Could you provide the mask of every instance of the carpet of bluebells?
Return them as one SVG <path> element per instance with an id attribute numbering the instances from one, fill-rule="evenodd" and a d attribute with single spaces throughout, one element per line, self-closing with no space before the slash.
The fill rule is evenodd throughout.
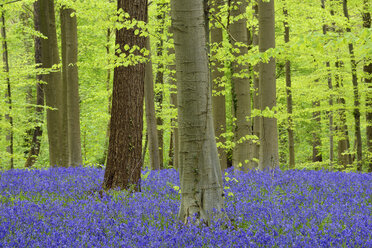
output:
<path id="1" fill-rule="evenodd" d="M 322 171 L 301 171 L 297 170 L 266 172 L 235 173 L 230 170 L 226 171 L 224 176 L 225 200 L 225 211 L 231 220 L 227 222 L 215 221 L 209 226 L 184 225 L 176 220 L 180 198 L 178 173 L 174 170 L 163 170 L 159 172 L 143 171 L 142 192 L 137 193 L 113 192 L 99 194 L 104 173 L 101 169 L 77 167 L 79 168 L 54 168 L 46 170 L 16 170 L 0 172 L 0 247 L 372 247 L 372 174 L 347 173 Z"/>

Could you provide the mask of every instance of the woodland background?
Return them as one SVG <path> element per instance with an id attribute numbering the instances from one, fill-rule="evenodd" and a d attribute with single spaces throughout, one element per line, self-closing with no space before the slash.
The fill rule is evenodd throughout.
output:
<path id="1" fill-rule="evenodd" d="M 363 21 L 363 16 L 371 12 L 371 5 L 365 0 L 346 1 L 350 20 L 345 18 L 342 1 L 327 1 L 323 8 L 321 0 L 277 0 L 275 4 L 275 24 L 276 48 L 264 53 L 259 53 L 257 45 L 247 43 L 247 53 L 240 56 L 234 56 L 229 28 L 235 21 L 246 17 L 248 34 L 257 23 L 254 13 L 253 2 L 249 2 L 245 15 L 232 17 L 229 7 L 230 1 L 223 2 L 218 11 L 211 9 L 211 17 L 223 31 L 222 45 L 212 44 L 210 49 L 214 54 L 213 60 L 223 62 L 223 75 L 218 82 L 225 90 L 213 94 L 224 94 L 226 103 L 226 130 L 223 135 L 227 139 L 219 144 L 230 157 L 235 143 L 234 134 L 233 91 L 231 63 L 248 63 L 252 69 L 260 60 L 273 55 L 276 59 L 277 103 L 275 116 L 278 120 L 280 168 L 289 168 L 288 121 L 289 115 L 293 121 L 295 161 L 295 168 L 320 169 L 337 168 L 341 170 L 353 171 L 357 169 L 357 151 L 355 109 L 360 111 L 360 125 L 363 157 L 361 162 L 363 171 L 371 170 L 371 143 L 367 144 L 367 115 L 371 111 L 371 76 L 366 74 L 365 66 L 371 63 L 372 45 L 372 30 Z M 75 10 L 77 19 L 80 118 L 82 161 L 84 165 L 101 165 L 105 163 L 108 143 L 108 128 L 113 72 L 115 65 L 115 33 L 117 13 L 115 2 L 99 0 L 81 1 L 56 0 L 56 28 L 59 41 L 61 36 L 59 7 L 66 4 Z M 34 167 L 39 168 L 49 166 L 49 155 L 45 115 L 36 115 L 37 74 L 47 73 L 34 64 L 34 38 L 41 35 L 34 29 L 33 0 L 25 0 L 4 5 L 1 9 L 5 22 L 9 62 L 9 79 L 11 90 L 11 111 L 7 92 L 7 73 L 2 69 L 0 76 L 0 164 L 2 169 L 9 169 L 11 157 L 15 168 L 24 168 L 30 149 L 31 137 L 36 126 L 41 125 L 42 129 L 41 148 Z M 148 31 L 150 35 L 152 67 L 155 84 L 155 101 L 158 133 L 163 137 L 160 146 L 164 169 L 174 166 L 171 135 L 176 125 L 177 110 L 171 100 L 174 57 L 172 52 L 173 40 L 170 31 L 171 22 L 169 0 L 155 0 L 149 2 L 149 16 Z M 287 114 L 286 60 L 291 62 L 291 90 L 293 98 L 293 114 Z M 359 106 L 355 106 L 355 97 L 352 79 L 352 65 L 349 46 L 353 45 L 356 69 Z M 10 141 L 6 138 L 10 131 L 14 134 L 13 155 L 7 151 Z M 284 39 L 285 28 L 284 21 L 290 29 L 290 40 L 286 43 Z M 260 114 L 252 105 L 252 118 Z M 149 164 L 148 152 L 145 154 L 145 165 Z M 245 77 L 243 71 L 234 77 Z M 334 117 L 332 126 L 330 130 L 330 116 Z M 13 123 L 9 123 L 7 115 L 11 116 Z M 144 128 L 144 147 L 147 142 Z M 270 110 L 266 115 L 274 115 Z M 331 153 L 334 159 L 330 163 Z M 287 9 L 287 16 L 282 10 Z M 334 146 L 332 154 L 329 149 Z M 330 88 L 329 79 L 333 82 Z M 254 77 L 250 71 L 249 77 Z"/>

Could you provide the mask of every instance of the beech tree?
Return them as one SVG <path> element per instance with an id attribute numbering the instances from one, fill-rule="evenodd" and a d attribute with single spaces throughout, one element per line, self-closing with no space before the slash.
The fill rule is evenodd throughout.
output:
<path id="1" fill-rule="evenodd" d="M 295 168 L 295 152 L 294 147 L 295 149 L 294 140 L 293 122 L 292 113 L 293 113 L 292 98 L 291 66 L 291 62 L 287 59 L 285 63 L 286 83 L 287 106 L 288 120 L 288 129 L 287 127 L 288 134 L 289 156 L 289 168 Z M 290 29 L 289 24 L 287 19 L 285 19 L 284 24 L 284 31 L 285 29 L 284 38 L 286 44 L 290 41 Z M 286 5 L 283 10 L 284 17 L 288 19 L 288 10 Z"/>
<path id="2" fill-rule="evenodd" d="M 6 79 L 6 85 L 7 85 L 5 93 L 5 100 L 8 105 L 8 111 L 5 115 L 6 120 L 9 122 L 9 125 L 6 136 L 6 140 L 8 144 L 6 149 L 8 154 L 10 155 L 9 165 L 12 170 L 14 167 L 13 151 L 14 147 L 13 141 L 14 139 L 13 131 L 13 127 L 12 106 L 12 102 L 11 87 L 9 75 L 9 57 L 7 41 L 5 21 L 5 17 L 3 7 L 3 5 L 0 5 L 1 17 L 0 15 L 1 23 L 1 29 L 2 47 L 3 69 L 5 73 Z"/>
<path id="3" fill-rule="evenodd" d="M 366 58 L 363 66 L 364 78 L 365 84 L 367 85 L 366 104 L 366 119 L 367 123 L 366 132 L 367 144 L 368 154 L 367 159 L 368 171 L 372 173 L 372 63 L 371 58 Z M 363 27 L 367 29 L 371 29 L 371 17 L 370 10 L 371 4 L 369 0 L 364 0 L 363 4 Z"/>
<path id="4" fill-rule="evenodd" d="M 204 0 L 171 0 L 172 24 L 175 44 L 178 99 L 179 149 L 179 168 L 181 188 L 181 203 L 178 218 L 186 223 L 191 218 L 195 216 L 208 222 L 215 212 L 220 214 L 223 206 L 221 172 L 215 138 L 211 102 L 211 91 L 209 81 L 206 28 L 205 17 Z"/>
<path id="5" fill-rule="evenodd" d="M 248 4 L 244 1 L 232 1 L 231 12 L 232 17 L 234 20 L 230 25 L 230 33 L 232 37 L 231 41 L 233 46 L 235 59 L 232 63 L 232 77 L 233 101 L 232 105 L 234 114 L 236 119 L 235 128 L 235 146 L 233 152 L 233 164 L 236 169 L 248 170 L 253 168 L 252 157 L 252 143 L 249 136 L 252 135 L 252 130 L 250 118 L 251 116 L 251 100 L 250 87 L 249 68 L 248 63 L 241 60 L 240 57 L 248 53 L 248 43 L 247 20 L 244 16 Z"/>
<path id="6" fill-rule="evenodd" d="M 37 81 L 36 88 L 36 105 L 35 109 L 37 121 L 37 124 L 34 129 L 32 137 L 30 150 L 27 159 L 25 163 L 25 167 L 31 167 L 35 162 L 38 156 L 40 151 L 41 141 L 41 137 L 43 132 L 42 127 L 43 120 L 43 116 L 44 108 L 43 110 L 44 102 L 44 87 L 42 81 L 41 83 L 42 78 L 42 74 L 37 74 L 36 77 Z M 35 64 L 42 64 L 41 51 L 41 38 L 38 36 L 34 36 L 34 47 L 35 51 L 34 52 Z M 33 9 L 34 17 L 34 30 L 40 32 L 40 24 L 39 19 L 40 12 L 39 1 L 35 1 L 33 4 L 34 10 Z"/>
<path id="7" fill-rule="evenodd" d="M 212 58 L 214 58 L 211 62 L 211 79 L 213 90 L 212 102 L 213 112 L 213 116 L 216 139 L 216 141 L 222 144 L 226 143 L 226 138 L 222 134 L 226 132 L 226 109 L 225 88 L 222 79 L 224 75 L 223 68 L 223 63 L 217 56 L 218 49 L 222 49 L 223 35 L 222 29 L 216 18 L 216 16 L 223 4 L 223 0 L 212 1 L 212 7 L 214 10 L 214 18 L 212 15 L 211 21 L 212 25 L 210 30 L 211 36 L 211 43 L 215 49 L 211 51 Z M 227 155 L 225 150 L 221 145 L 218 149 L 219 156 L 221 168 L 222 171 L 227 168 Z"/>
<path id="8" fill-rule="evenodd" d="M 146 47 L 150 52 L 149 59 L 146 65 L 145 70 L 145 84 L 144 89 L 146 108 L 146 115 L 147 131 L 149 147 L 150 166 L 152 170 L 156 170 L 160 169 L 159 147 L 158 142 L 158 137 L 156 117 L 155 113 L 154 96 L 154 87 L 153 76 L 152 63 L 151 58 L 150 37 L 148 37 L 146 43 Z"/>
<path id="9" fill-rule="evenodd" d="M 259 168 L 262 170 L 268 168 L 275 168 L 279 165 L 278 140 L 277 119 L 273 117 L 273 113 L 263 113 L 263 116 L 261 120 Z M 274 0 L 266 1 L 258 0 L 259 40 L 259 51 L 263 53 L 275 47 L 275 17 Z M 260 94 L 261 96 L 261 110 L 264 112 L 271 112 L 275 111 L 274 107 L 276 106 L 276 86 L 275 63 L 275 58 L 269 57 L 268 61 L 264 61 L 260 62 L 259 69 Z"/>
<path id="10" fill-rule="evenodd" d="M 143 162 L 141 154 L 142 148 L 143 108 L 144 93 L 145 63 L 137 60 L 131 61 L 127 64 L 126 58 L 129 54 L 128 48 L 136 47 L 134 55 L 141 57 L 140 49 L 145 48 L 146 38 L 140 34 L 139 25 L 147 21 L 147 0 L 130 1 L 118 0 L 117 8 L 119 12 L 123 12 L 128 14 L 131 22 L 136 24 L 134 28 L 128 28 L 124 27 L 116 31 L 116 44 L 119 48 L 116 53 L 118 62 L 122 63 L 114 69 L 114 77 L 112 103 L 110 126 L 110 133 L 108 155 L 103 185 L 104 190 L 119 188 L 134 191 L 140 191 L 140 182 L 141 170 Z M 126 14 L 121 14 L 121 18 L 125 18 Z"/>
<path id="11" fill-rule="evenodd" d="M 78 54 L 77 25 L 75 10 L 66 6 L 62 6 L 60 13 L 61 18 L 62 64 L 63 94 L 64 102 L 63 106 L 65 118 L 65 125 L 67 129 L 68 145 L 68 165 L 77 166 L 82 164 L 82 162 L 80 132 L 80 112 L 78 76 L 77 58 Z"/>

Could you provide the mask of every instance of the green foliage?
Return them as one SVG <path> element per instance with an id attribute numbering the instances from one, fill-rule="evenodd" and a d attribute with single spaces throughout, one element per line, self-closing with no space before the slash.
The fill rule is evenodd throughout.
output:
<path id="1" fill-rule="evenodd" d="M 234 119 L 232 113 L 231 76 L 231 63 L 248 64 L 251 68 L 261 62 L 266 62 L 271 56 L 275 57 L 277 65 L 277 107 L 270 110 L 252 110 L 252 116 L 274 117 L 278 119 L 280 139 L 280 153 L 282 168 L 286 168 L 288 157 L 287 138 L 288 118 L 286 107 L 286 92 L 284 66 L 286 60 L 290 60 L 292 69 L 293 119 L 297 168 L 319 169 L 329 167 L 329 126 L 328 117 L 332 111 L 335 120 L 340 119 L 340 110 L 344 109 L 351 142 L 350 154 L 355 155 L 354 143 L 353 98 L 350 60 L 348 52 L 348 44 L 353 42 L 355 53 L 361 98 L 361 115 L 365 116 L 365 97 L 367 93 L 367 87 L 362 80 L 365 76 L 362 71 L 363 61 L 370 61 L 372 56 L 372 30 L 362 28 L 362 0 L 348 1 L 350 23 L 343 17 L 342 6 L 339 1 L 327 1 L 323 10 L 319 1 L 307 0 L 302 1 L 288 0 L 276 1 L 276 48 L 260 53 L 257 46 L 240 43 L 236 46 L 246 46 L 250 49 L 246 55 L 235 57 L 229 40 L 233 39 L 227 30 L 231 23 L 245 17 L 248 23 L 250 33 L 257 24 L 251 1 L 245 14 L 232 18 L 228 4 L 210 10 L 210 18 L 216 20 L 214 25 L 223 29 L 224 40 L 221 46 L 210 44 L 210 52 L 216 55 L 210 58 L 211 63 L 222 62 L 224 75 L 218 82 L 221 86 L 225 86 L 225 91 L 212 93 L 225 95 L 226 101 L 227 126 L 225 131 L 226 143 L 217 145 L 229 151 L 236 145 L 234 139 Z M 92 0 L 88 1 L 56 0 L 57 31 L 59 34 L 59 8 L 64 5 L 75 9 L 78 22 L 80 104 L 81 112 L 81 130 L 83 159 L 85 164 L 103 164 L 107 143 L 107 127 L 110 117 L 109 112 L 112 87 L 113 69 L 120 65 L 126 66 L 145 62 L 149 52 L 141 47 L 123 45 L 123 52 L 115 44 L 115 31 L 120 28 L 133 29 L 136 35 L 150 36 L 154 76 L 163 72 L 164 84 L 155 85 L 155 92 L 163 95 L 162 107 L 157 104 L 158 116 L 162 118 L 163 124 L 157 128 L 164 131 L 164 163 L 167 167 L 171 130 L 176 126 L 177 110 L 170 102 L 170 93 L 176 89 L 170 83 L 175 77 L 175 71 L 169 68 L 174 65 L 173 40 L 170 30 L 171 22 L 169 0 L 153 0 L 149 6 L 149 24 L 131 19 L 128 13 L 117 11 L 115 1 Z M 10 64 L 10 78 L 13 102 L 11 115 L 14 121 L 14 159 L 16 167 L 23 167 L 29 147 L 29 131 L 35 127 L 37 118 L 35 114 L 36 74 L 47 74 L 48 70 L 37 69 L 34 60 L 34 48 L 33 37 L 42 35 L 34 30 L 32 7 L 34 0 L 25 0 L 4 6 Z M 9 107 L 4 98 L 0 97 L 0 163 L 3 168 L 7 166 L 9 155 L 6 151 L 7 142 L 5 136 L 10 125 L 3 115 L 9 113 Z M 320 135 L 322 143 L 320 149 L 323 156 L 323 162 L 318 164 L 311 163 L 312 134 L 315 130 Z M 48 166 L 48 145 L 46 129 L 44 124 L 41 151 L 36 167 Z M 6 88 L 5 73 L 0 71 L 0 95 L 4 97 Z M 290 42 L 284 43 L 284 19 L 288 22 L 290 29 Z M 312 115 L 316 110 L 322 114 L 320 126 L 315 122 Z M 233 76 L 240 77 L 252 77 L 252 71 L 243 71 Z M 366 120 L 362 118 L 362 137 L 365 141 Z M 344 137 L 335 132 L 335 156 L 337 149 L 337 142 Z M 329 89 L 327 83 L 328 75 L 332 75 L 333 89 Z M 342 84 L 336 88 L 336 76 L 342 79 Z M 247 135 L 244 139 L 258 140 L 256 136 Z M 290 15 L 286 18 L 283 13 L 284 5 Z M 162 45 L 162 54 L 157 53 L 158 45 Z M 328 25 L 327 33 L 323 34 L 323 25 Z M 338 67 L 334 64 L 341 60 L 344 66 Z M 26 99 L 27 92 L 32 94 L 32 100 Z M 320 106 L 314 107 L 312 103 L 319 100 Z M 346 100 L 344 104 L 336 100 L 342 97 Z M 330 96 L 334 99 L 333 106 L 329 105 Z M 351 28 L 351 34 L 344 31 L 347 27 Z M 353 170 L 355 166 L 351 165 L 347 170 Z M 326 68 L 326 61 L 330 66 Z"/>

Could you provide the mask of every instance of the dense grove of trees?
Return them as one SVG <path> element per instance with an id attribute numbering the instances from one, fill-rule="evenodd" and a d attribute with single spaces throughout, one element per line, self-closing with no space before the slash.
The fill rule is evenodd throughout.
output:
<path id="1" fill-rule="evenodd" d="M 175 168 L 179 170 L 182 190 L 182 200 L 179 218 L 184 219 L 195 214 L 207 220 L 212 209 L 220 210 L 223 206 L 221 172 L 232 165 L 236 170 L 269 169 L 315 169 L 372 171 L 372 60 L 371 3 L 367 0 L 307 0 L 303 1 L 287 0 L 228 1 L 220 0 L 154 0 L 126 1 L 21 0 L 0 2 L 2 54 L 0 117 L 0 165 L 1 169 L 31 167 L 58 166 L 76 166 L 82 164 L 106 165 L 104 189 L 120 187 L 140 190 L 140 171 L 145 165 L 152 169 Z"/>

